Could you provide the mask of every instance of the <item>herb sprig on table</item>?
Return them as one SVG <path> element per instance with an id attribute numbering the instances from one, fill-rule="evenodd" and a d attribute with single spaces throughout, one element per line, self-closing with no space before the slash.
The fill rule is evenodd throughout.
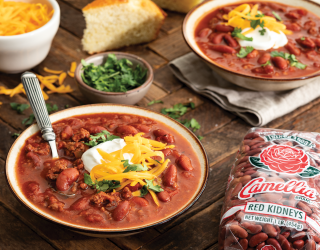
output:
<path id="1" fill-rule="evenodd" d="M 142 68 L 139 64 L 135 67 L 133 67 L 133 63 L 127 59 L 122 59 L 118 60 L 114 54 L 109 54 L 106 62 L 102 65 L 95 65 L 92 63 L 88 63 L 82 59 L 81 62 L 83 66 L 83 72 L 81 75 L 83 81 L 89 86 L 101 91 L 112 92 L 126 92 L 142 85 L 145 81 L 147 73 L 147 70 Z"/>
<path id="2" fill-rule="evenodd" d="M 11 103 L 10 104 L 10 105 L 12 109 L 17 111 L 20 114 L 22 114 L 24 110 L 28 109 L 31 106 L 28 104 L 21 104 L 13 102 Z"/>

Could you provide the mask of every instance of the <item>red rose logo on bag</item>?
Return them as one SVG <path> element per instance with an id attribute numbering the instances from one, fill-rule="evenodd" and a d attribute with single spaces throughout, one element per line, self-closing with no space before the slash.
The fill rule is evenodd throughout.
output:
<path id="1" fill-rule="evenodd" d="M 291 174 L 300 173 L 309 165 L 309 158 L 303 150 L 295 148 L 289 146 L 277 145 L 273 145 L 265 150 L 260 154 L 260 158 L 261 162 L 267 166 L 272 170 L 276 172 L 283 173 Z"/>
<path id="2" fill-rule="evenodd" d="M 262 151 L 258 157 L 249 156 L 249 160 L 252 165 L 263 169 L 280 173 L 293 174 L 297 174 L 302 177 L 307 178 L 313 177 L 320 174 L 320 170 L 310 165 L 309 157 L 304 150 L 285 145 L 273 145 L 266 148 Z"/>

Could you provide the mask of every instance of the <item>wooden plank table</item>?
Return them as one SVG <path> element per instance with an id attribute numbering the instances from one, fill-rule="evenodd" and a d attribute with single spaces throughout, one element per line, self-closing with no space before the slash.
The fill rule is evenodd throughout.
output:
<path id="1" fill-rule="evenodd" d="M 133 236 L 120 238 L 93 238 L 74 233 L 41 219 L 22 206 L 12 195 L 6 183 L 4 173 L 4 163 L 9 149 L 15 139 L 10 135 L 23 131 L 26 127 L 20 122 L 31 113 L 31 109 L 26 110 L 23 114 L 19 115 L 10 108 L 10 102 L 27 103 L 26 97 L 22 94 L 11 98 L 1 95 L 0 99 L 3 103 L 0 108 L 0 163 L 2 167 L 0 171 L 0 250 L 39 249 L 64 249 L 68 250 L 103 249 L 217 249 L 217 240 L 220 211 L 224 198 L 225 186 L 231 165 L 241 139 L 250 126 L 238 117 L 222 109 L 210 100 L 196 94 L 187 88 L 172 75 L 167 65 L 169 61 L 185 54 L 190 51 L 183 39 L 181 31 L 181 26 L 184 15 L 168 11 L 168 16 L 157 39 L 151 43 L 138 46 L 132 46 L 121 50 L 141 56 L 151 64 L 155 71 L 155 80 L 148 94 L 137 105 L 157 111 L 164 107 L 169 107 L 177 103 L 186 103 L 192 101 L 196 104 L 196 108 L 186 114 L 182 118 L 195 118 L 201 125 L 198 135 L 204 136 L 202 142 L 208 154 L 210 165 L 210 175 L 208 185 L 200 199 L 189 210 L 179 217 L 167 223 Z M 44 66 L 50 68 L 68 70 L 72 61 L 79 61 L 89 55 L 82 51 L 80 42 L 85 24 L 81 10 L 90 0 L 58 0 L 61 8 L 61 24 L 48 56 L 34 71 L 44 75 Z M 270 123 L 266 127 L 312 131 L 320 132 L 320 98 Z M 84 96 L 80 93 L 73 78 L 68 77 L 65 83 L 70 85 L 75 91 L 70 94 L 51 94 L 48 103 L 57 104 L 60 110 L 67 106 L 72 107 L 86 103 Z M 0 74 L 0 85 L 12 88 L 20 84 L 20 74 L 14 75 Z M 160 99 L 165 103 L 146 106 L 150 101 L 156 99 Z"/>

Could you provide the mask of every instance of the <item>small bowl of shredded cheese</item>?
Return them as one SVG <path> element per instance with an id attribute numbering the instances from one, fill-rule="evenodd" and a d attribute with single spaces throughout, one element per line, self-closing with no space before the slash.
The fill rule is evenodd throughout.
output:
<path id="1" fill-rule="evenodd" d="M 18 0 L 12 1 L 0 0 L 0 71 L 7 73 L 19 73 L 32 68 L 45 59 L 50 49 L 52 41 L 58 29 L 60 21 L 60 9 L 58 3 L 54 0 L 32 0 L 24 1 Z"/>

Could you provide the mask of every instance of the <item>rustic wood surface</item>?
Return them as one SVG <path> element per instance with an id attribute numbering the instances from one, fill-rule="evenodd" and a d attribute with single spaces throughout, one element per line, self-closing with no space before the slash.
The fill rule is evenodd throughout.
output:
<path id="1" fill-rule="evenodd" d="M 26 127 L 20 122 L 31 113 L 31 109 L 26 110 L 23 114 L 19 115 L 10 108 L 10 102 L 27 103 L 26 97 L 22 94 L 11 98 L 1 95 L 0 100 L 3 104 L 0 107 L 0 134 L 1 138 L 0 149 L 0 250 L 39 249 L 77 249 L 81 250 L 120 249 L 217 249 L 217 240 L 220 211 L 224 198 L 225 184 L 236 152 L 241 139 L 250 126 L 241 119 L 219 107 L 211 101 L 194 93 L 175 78 L 170 71 L 167 65 L 169 61 L 185 54 L 190 51 L 182 36 L 181 27 L 184 15 L 168 11 L 168 16 L 160 32 L 158 39 L 148 44 L 124 48 L 121 50 L 135 54 L 144 58 L 151 64 L 155 71 L 155 80 L 147 95 L 137 105 L 157 111 L 164 107 L 168 107 L 180 102 L 185 103 L 193 101 L 197 108 L 185 114 L 184 119 L 194 117 L 201 125 L 201 129 L 196 133 L 204 137 L 202 142 L 207 152 L 210 164 L 210 174 L 208 184 L 202 196 L 189 210 L 179 217 L 167 223 L 148 230 L 143 233 L 128 237 L 107 239 L 87 237 L 64 229 L 47 221 L 41 219 L 25 208 L 14 198 L 9 189 L 5 180 L 4 165 L 7 153 L 14 140 L 11 134 L 22 132 Z M 48 56 L 34 71 L 44 75 L 44 66 L 54 69 L 68 70 L 72 61 L 79 61 L 88 55 L 82 51 L 80 42 L 85 24 L 81 10 L 90 0 L 58 0 L 61 8 L 61 24 Z M 320 132 L 320 98 L 292 112 L 271 122 L 267 127 Z M 73 78 L 68 77 L 65 82 L 76 90 L 70 94 L 51 94 L 48 103 L 57 104 L 60 110 L 65 109 L 65 105 L 72 107 L 87 103 L 84 97 L 79 91 Z M 0 74 L 0 86 L 14 87 L 20 83 L 20 74 L 14 75 Z M 156 99 L 160 99 L 165 103 L 146 106 L 150 101 Z"/>

